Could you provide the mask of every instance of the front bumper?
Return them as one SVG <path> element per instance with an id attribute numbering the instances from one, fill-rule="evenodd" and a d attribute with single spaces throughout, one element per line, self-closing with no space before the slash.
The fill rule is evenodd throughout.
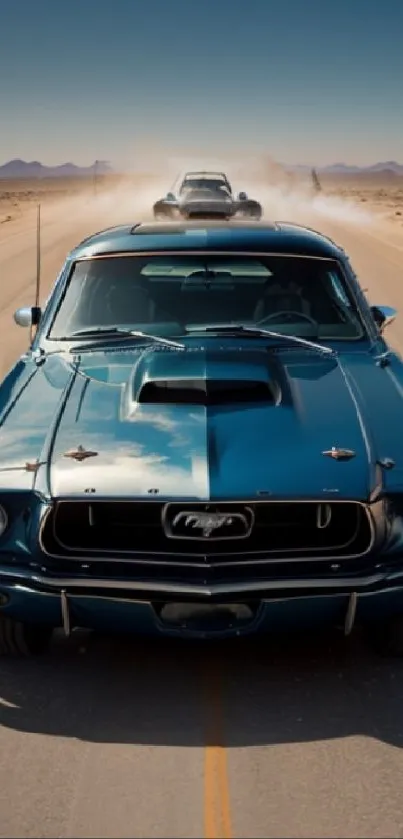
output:
<path id="1" fill-rule="evenodd" d="M 212 585 L 208 587 L 193 585 L 132 580 L 91 578 L 82 576 L 64 576 L 3 566 L 0 571 L 0 613 L 27 622 L 44 623 L 57 627 L 62 626 L 67 634 L 76 626 L 107 631 L 126 631 L 149 635 L 179 635 L 193 637 L 226 637 L 269 632 L 282 626 L 289 628 L 303 625 L 342 623 L 347 635 L 355 621 L 376 621 L 395 614 L 403 614 L 403 565 L 393 569 L 377 571 L 369 575 L 338 578 L 316 578 Z M 185 620 L 179 625 L 161 619 L 161 604 L 193 604 L 196 610 L 203 603 L 214 614 L 214 607 L 227 608 L 227 620 L 221 621 L 218 628 L 207 620 L 195 629 L 194 622 Z M 229 607 L 235 604 L 250 604 L 251 616 L 249 620 L 239 620 L 231 615 Z"/>

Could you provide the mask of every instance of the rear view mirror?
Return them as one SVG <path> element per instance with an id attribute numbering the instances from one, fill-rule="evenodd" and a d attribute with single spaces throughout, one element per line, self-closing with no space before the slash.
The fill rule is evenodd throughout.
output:
<path id="1" fill-rule="evenodd" d="M 16 310 L 14 314 L 14 320 L 17 325 L 27 328 L 33 326 L 37 326 L 40 320 L 41 314 L 41 309 L 38 307 L 23 307 Z"/>
<path id="2" fill-rule="evenodd" d="M 385 306 L 371 306 L 371 310 L 372 314 L 380 332 L 382 333 L 386 327 L 390 325 L 394 321 L 397 316 L 397 310 L 391 307 Z"/>
<path id="3" fill-rule="evenodd" d="M 240 192 L 238 196 L 238 200 L 242 201 L 246 201 L 247 199 L 247 194 L 244 192 Z"/>

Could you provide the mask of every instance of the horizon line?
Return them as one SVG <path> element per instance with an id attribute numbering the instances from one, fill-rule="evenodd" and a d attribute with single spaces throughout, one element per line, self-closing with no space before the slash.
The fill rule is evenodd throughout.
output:
<path id="1" fill-rule="evenodd" d="M 88 169 L 95 168 L 96 165 L 103 165 L 108 167 L 112 173 L 114 172 L 118 173 L 128 171 L 134 167 L 130 164 L 115 164 L 107 159 L 96 159 L 87 164 L 78 164 L 71 160 L 65 160 L 59 163 L 45 163 L 35 158 L 28 160 L 17 157 L 6 160 L 0 164 L 1 169 L 13 163 L 19 163 L 25 165 L 36 165 L 48 169 L 55 169 L 70 166 L 79 169 Z M 335 161 L 323 164 L 295 162 L 285 162 L 272 160 L 273 165 L 288 167 L 299 167 L 317 169 L 326 169 L 336 167 L 340 167 L 354 169 L 370 169 L 374 167 L 383 166 L 387 168 L 391 166 L 397 166 L 403 168 L 403 164 L 395 160 L 376 160 L 372 163 L 365 164 L 353 163 L 348 163 L 344 161 Z M 258 153 L 257 159 L 265 156 Z"/>

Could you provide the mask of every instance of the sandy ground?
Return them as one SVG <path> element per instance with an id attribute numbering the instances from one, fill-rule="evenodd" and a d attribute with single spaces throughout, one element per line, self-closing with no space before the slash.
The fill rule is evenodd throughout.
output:
<path id="1" fill-rule="evenodd" d="M 362 178 L 358 180 L 353 178 L 345 179 L 337 178 L 333 179 L 329 178 L 323 180 L 323 187 L 329 198 L 342 199 L 347 201 L 368 214 L 373 218 L 375 225 L 381 224 L 386 231 L 389 227 L 393 236 L 403 239 L 403 177 L 398 177 L 394 179 L 382 180 Z"/>
<path id="2" fill-rule="evenodd" d="M 358 638 L 342 649 L 331 637 L 297 637 L 282 642 L 275 638 L 264 646 L 210 647 L 79 638 L 55 641 L 53 653 L 38 662 L 2 662 L 0 668 L 0 837 L 7 837 L 232 837 L 401 837 L 403 833 L 403 802 L 400 783 L 403 771 L 403 663 L 378 660 Z M 365 215 L 351 197 L 330 194 L 314 201 L 301 191 L 297 194 L 264 187 L 270 214 L 314 225 L 345 246 L 371 301 L 403 308 L 403 242 L 398 221 L 388 221 L 367 210 Z M 152 189 L 144 186 L 130 194 L 117 187 L 95 200 L 87 193 L 50 201 L 43 215 L 43 299 L 53 282 L 69 247 L 93 229 L 145 214 Z M 35 266 L 33 213 L 27 208 L 18 219 L 3 226 L 0 243 L 0 330 L 2 373 L 26 346 L 27 334 L 11 322 L 15 306 L 33 302 Z M 403 319 L 390 328 L 391 340 L 403 348 Z"/>
<path id="3" fill-rule="evenodd" d="M 149 203 L 167 192 L 171 185 L 174 171 L 169 170 L 164 174 L 156 175 L 108 176 L 93 178 L 26 180 L 0 180 L 0 241 L 19 225 L 35 218 L 36 204 L 41 203 L 44 212 L 50 215 L 69 205 L 75 207 L 107 200 L 120 202 L 124 212 L 129 210 L 131 201 L 140 204 L 142 209 Z M 395 232 L 403 232 L 403 177 L 378 175 L 357 177 L 353 176 L 324 175 L 320 177 L 323 194 L 322 198 L 335 207 L 343 200 L 343 204 L 356 209 L 357 213 L 373 217 L 376 221 L 388 222 Z M 246 166 L 244 170 L 234 170 L 236 188 L 245 189 L 270 206 L 272 199 L 285 201 L 288 205 L 310 200 L 312 193 L 308 176 L 295 175 L 287 177 L 282 171 L 273 171 L 272 164 L 266 167 L 260 164 L 256 169 Z"/>

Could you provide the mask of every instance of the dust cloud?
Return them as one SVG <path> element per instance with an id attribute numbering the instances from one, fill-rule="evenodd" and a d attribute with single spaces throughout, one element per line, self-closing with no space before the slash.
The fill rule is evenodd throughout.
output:
<path id="1" fill-rule="evenodd" d="M 177 179 L 187 171 L 221 171 L 226 173 L 232 185 L 234 193 L 245 191 L 249 196 L 258 200 L 264 208 L 264 219 L 271 221 L 288 221 L 302 224 L 315 222 L 320 225 L 321 219 L 351 225 L 369 225 L 373 220 L 373 214 L 354 201 L 342 196 L 327 194 L 325 186 L 320 193 L 314 190 L 310 170 L 301 172 L 288 171 L 270 158 L 245 157 L 240 160 L 232 158 L 194 158 L 185 156 L 169 158 L 163 165 L 156 166 L 154 173 L 146 174 L 136 182 L 135 178 L 125 181 L 112 190 L 107 191 L 98 197 L 97 204 L 110 214 L 113 218 L 123 222 L 148 220 L 152 218 L 152 204 L 173 188 Z"/>
<path id="2" fill-rule="evenodd" d="M 142 172 L 137 161 L 137 172 L 122 176 L 102 178 L 63 196 L 47 196 L 42 209 L 42 221 L 48 226 L 58 226 L 62 223 L 67 227 L 83 223 L 87 229 L 93 227 L 94 231 L 106 226 L 152 220 L 152 207 L 155 201 L 174 188 L 175 182 L 187 170 L 205 170 L 226 172 L 236 195 L 241 190 L 260 202 L 264 209 L 264 219 L 271 221 L 286 221 L 315 226 L 320 229 L 321 222 L 335 222 L 351 226 L 369 226 L 374 220 L 373 214 L 353 200 L 334 194 L 329 194 L 324 185 L 320 192 L 315 191 L 309 170 L 288 170 L 268 156 L 229 156 L 225 158 L 196 158 L 183 154 L 154 160 L 152 169 L 149 161 L 145 161 Z"/>

